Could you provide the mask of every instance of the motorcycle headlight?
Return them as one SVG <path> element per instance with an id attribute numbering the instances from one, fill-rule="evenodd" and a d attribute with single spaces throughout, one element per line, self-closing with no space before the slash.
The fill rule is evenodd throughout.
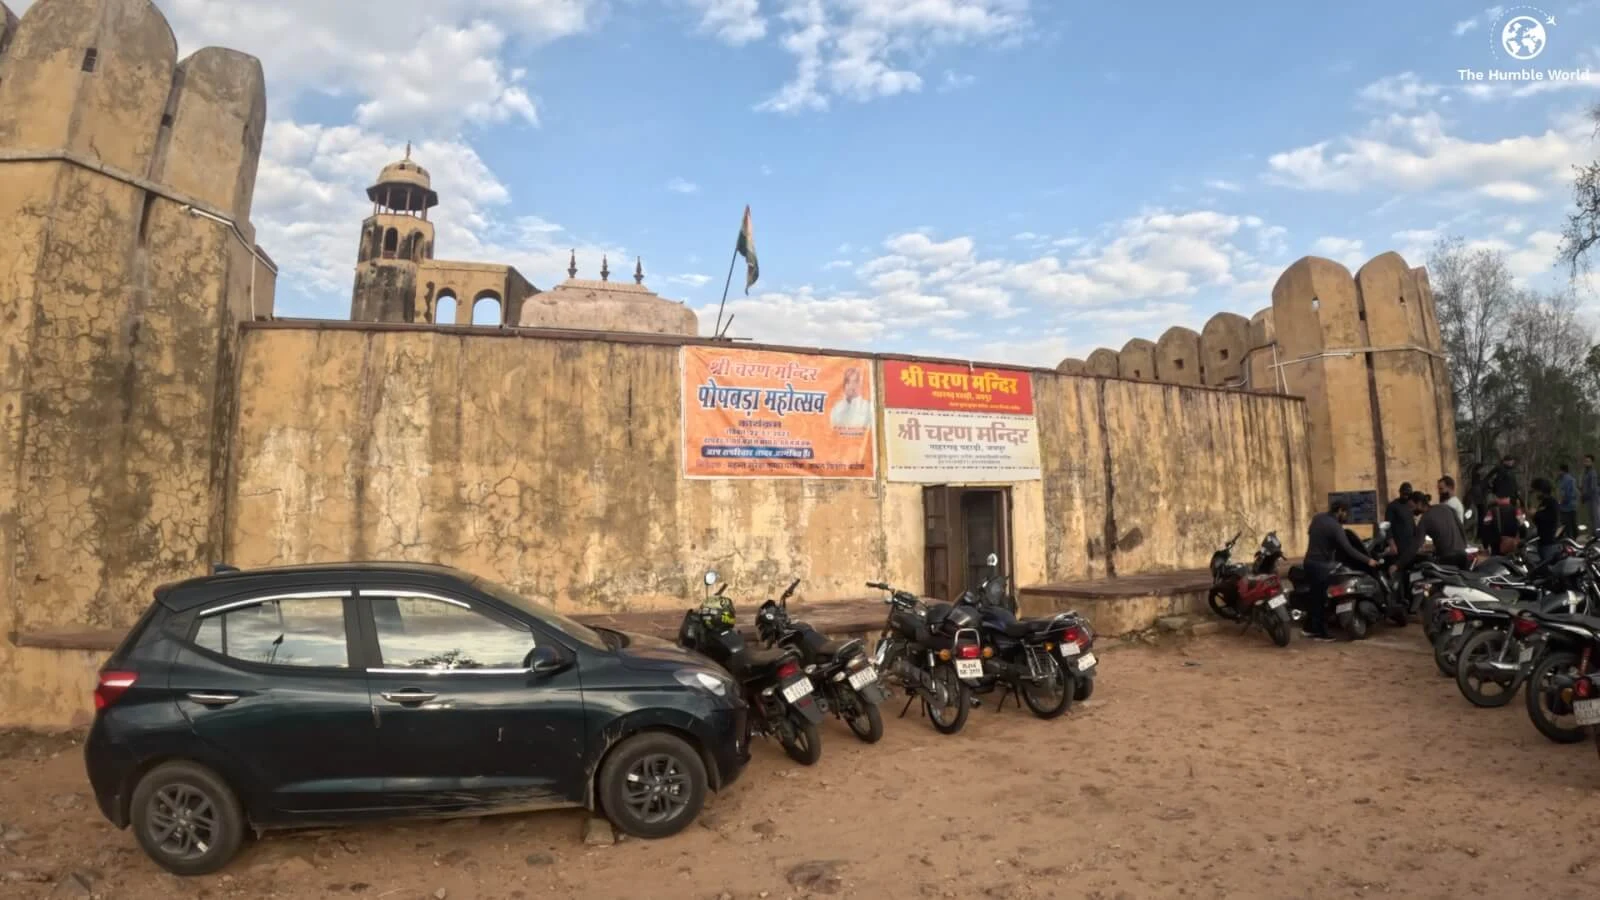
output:
<path id="1" fill-rule="evenodd" d="M 674 672 L 674 678 L 681 684 L 692 689 L 702 690 L 720 698 L 725 698 L 732 694 L 733 684 L 731 680 L 703 670 L 693 669 L 685 669 Z"/>

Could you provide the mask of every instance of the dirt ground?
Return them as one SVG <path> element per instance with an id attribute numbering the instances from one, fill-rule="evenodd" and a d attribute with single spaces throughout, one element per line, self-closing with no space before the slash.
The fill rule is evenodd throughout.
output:
<path id="1" fill-rule="evenodd" d="M 14 735 L 0 741 L 0 897 L 223 898 L 498 898 L 546 897 L 751 898 L 843 897 L 1324 898 L 1344 896 L 1554 898 L 1600 897 L 1600 760 L 1592 743 L 1557 747 L 1533 730 L 1520 700 L 1502 710 L 1474 710 L 1435 669 L 1415 627 L 1355 644 L 1296 644 L 1278 651 L 1263 636 L 1226 634 L 1104 652 L 1096 697 L 1053 723 L 985 702 L 959 736 L 940 737 L 915 712 L 889 721 L 881 744 L 863 746 L 830 719 L 820 764 L 798 769 L 771 742 L 758 742 L 751 767 L 731 791 L 713 798 L 700 823 L 670 840 L 585 846 L 583 813 L 554 813 L 279 835 L 249 845 L 223 874 L 184 880 L 162 873 L 94 810 L 76 743 Z"/>

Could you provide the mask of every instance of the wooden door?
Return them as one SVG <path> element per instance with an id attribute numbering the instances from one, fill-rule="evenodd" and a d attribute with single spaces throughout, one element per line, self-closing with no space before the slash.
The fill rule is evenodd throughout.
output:
<path id="1" fill-rule="evenodd" d="M 923 487 L 925 523 L 925 572 L 924 595 L 952 602 L 954 598 L 953 590 L 964 558 L 959 517 L 960 490 L 940 485 Z"/>

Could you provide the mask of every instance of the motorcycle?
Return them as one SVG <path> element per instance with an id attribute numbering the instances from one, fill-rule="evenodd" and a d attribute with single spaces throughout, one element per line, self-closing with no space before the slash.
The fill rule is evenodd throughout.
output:
<path id="1" fill-rule="evenodd" d="M 1077 696 L 1092 694 L 1092 681 L 1097 664 L 1094 653 L 1083 648 L 1093 637 L 1086 621 L 1074 611 L 1063 612 L 1046 619 L 1019 620 L 1015 613 L 1016 604 L 1005 589 L 1005 579 L 993 573 L 975 590 L 963 591 L 956 606 L 975 609 L 980 619 L 982 674 L 972 692 L 986 695 L 1000 688 L 1003 692 L 996 711 L 1002 710 L 1007 696 L 1017 697 L 1038 718 L 1051 719 L 1063 714 Z M 989 554 L 988 563 L 992 570 L 998 564 L 997 555 Z"/>
<path id="2" fill-rule="evenodd" d="M 926 603 L 914 595 L 881 582 L 866 584 L 870 588 L 887 592 L 885 602 L 889 608 L 886 624 L 875 651 L 873 662 L 877 669 L 905 690 L 908 700 L 900 715 L 904 717 L 912 702 L 921 698 L 924 712 L 938 732 L 952 735 L 964 728 L 973 700 L 970 687 L 982 678 L 980 619 L 972 609 L 942 602 Z"/>
<path id="3" fill-rule="evenodd" d="M 1600 598 L 1600 567 L 1594 552 L 1569 541 L 1564 545 L 1560 555 L 1536 568 L 1527 581 L 1515 581 L 1508 575 L 1481 577 L 1475 572 L 1465 572 L 1429 564 L 1429 577 L 1439 582 L 1424 611 L 1424 628 L 1431 636 L 1436 665 L 1442 675 L 1462 681 L 1460 667 L 1461 653 L 1487 624 L 1502 631 L 1509 623 L 1509 612 L 1530 607 L 1548 612 L 1587 610 Z M 1507 674 L 1509 670 L 1476 667 L 1469 672 L 1468 679 L 1482 687 L 1481 676 Z M 1494 638 L 1484 638 L 1474 646 L 1479 654 Z M 1493 683 L 1508 688 L 1511 684 L 1496 678 Z"/>
<path id="4" fill-rule="evenodd" d="M 1397 599 L 1398 592 L 1382 572 L 1362 569 L 1339 563 L 1330 578 L 1325 600 L 1320 601 L 1313 597 L 1310 580 L 1302 565 L 1290 568 L 1289 577 L 1293 587 L 1289 600 L 1292 617 L 1297 620 L 1308 617 L 1313 603 L 1324 601 L 1327 605 L 1328 619 L 1336 624 L 1349 640 L 1361 640 L 1367 637 L 1371 626 L 1387 611 L 1393 620 L 1405 606 L 1404 599 Z M 1369 558 L 1380 559 L 1388 540 L 1387 523 L 1380 523 L 1377 535 L 1365 545 L 1353 532 L 1345 531 L 1352 543 L 1361 547 Z"/>
<path id="5" fill-rule="evenodd" d="M 1244 622 L 1246 631 L 1253 626 L 1260 626 L 1279 648 L 1290 644 L 1292 616 L 1276 569 L 1283 555 L 1280 542 L 1274 531 L 1266 536 L 1257 550 L 1251 565 L 1231 563 L 1231 552 L 1241 533 L 1236 533 L 1223 547 L 1213 553 L 1209 566 L 1213 581 L 1208 597 L 1210 608 L 1224 620 Z"/>
<path id="6" fill-rule="evenodd" d="M 777 646 L 796 651 L 823 700 L 827 711 L 843 721 L 859 739 L 866 743 L 875 743 L 881 739 L 884 730 L 878 706 L 888 698 L 880 682 L 878 672 L 867 656 L 862 639 L 832 640 L 805 622 L 791 619 L 786 605 L 801 581 L 796 578 L 776 601 L 768 599 L 757 612 L 757 632 L 766 648 Z"/>
<path id="7" fill-rule="evenodd" d="M 1481 707 L 1497 708 L 1510 702 L 1525 681 L 1542 652 L 1545 639 L 1535 620 L 1519 615 L 1526 609 L 1549 615 L 1581 615 L 1591 613 L 1597 573 L 1595 560 L 1568 556 L 1552 564 L 1542 587 L 1547 589 L 1531 599 L 1523 598 L 1514 603 L 1484 603 L 1467 615 L 1476 619 L 1476 627 L 1458 647 L 1455 676 L 1458 687 L 1469 702 Z"/>
<path id="8" fill-rule="evenodd" d="M 749 710 L 747 739 L 755 733 L 776 738 L 790 758 L 803 765 L 813 765 L 820 759 L 822 747 L 817 728 L 824 714 L 815 696 L 814 684 L 802 668 L 798 652 L 784 648 L 768 650 L 748 646 L 743 635 L 736 629 L 733 602 L 724 596 L 726 582 L 712 595 L 709 588 L 718 581 L 716 572 L 707 572 L 704 579 L 707 595 L 700 608 L 687 610 L 680 626 L 677 643 L 684 648 L 703 654 L 725 669 L 738 684 Z"/>
<path id="9" fill-rule="evenodd" d="M 1527 678 L 1526 703 L 1530 718 L 1541 733 L 1556 743 L 1576 743 L 1583 740 L 1586 732 L 1591 733 L 1600 752 L 1600 685 L 1596 678 L 1597 658 L 1600 654 L 1600 619 L 1592 616 L 1551 614 L 1530 611 L 1525 614 L 1545 636 L 1545 653 L 1535 664 Z M 1569 718 L 1573 721 L 1571 725 L 1556 720 Z"/>

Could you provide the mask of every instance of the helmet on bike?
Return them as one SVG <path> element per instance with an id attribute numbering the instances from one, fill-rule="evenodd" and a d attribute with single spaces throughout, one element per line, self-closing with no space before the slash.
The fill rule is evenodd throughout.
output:
<path id="1" fill-rule="evenodd" d="M 700 617 L 705 624 L 714 630 L 720 631 L 733 628 L 735 624 L 735 615 L 732 602 L 728 597 L 713 597 L 707 599 L 700 609 Z"/>

